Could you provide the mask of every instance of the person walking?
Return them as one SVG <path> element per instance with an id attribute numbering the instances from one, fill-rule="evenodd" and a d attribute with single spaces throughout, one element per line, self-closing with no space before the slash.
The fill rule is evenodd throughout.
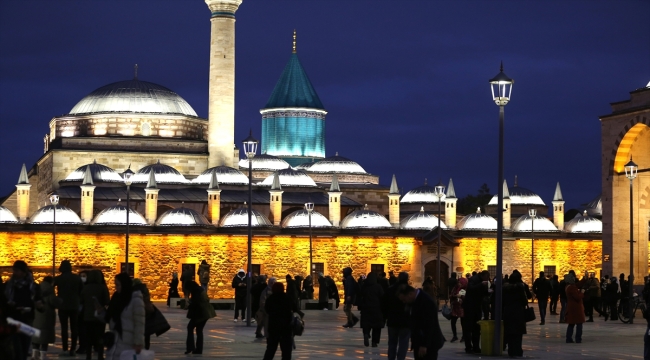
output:
<path id="1" fill-rule="evenodd" d="M 314 292 L 313 279 L 312 275 L 307 275 L 309 276 L 306 276 L 303 282 L 303 291 L 305 295 L 304 296 L 305 299 L 312 300 L 314 297 Z"/>
<path id="2" fill-rule="evenodd" d="M 464 313 L 462 305 L 465 295 L 467 287 L 468 281 L 466 278 L 462 277 L 455 282 L 455 286 L 451 289 L 450 294 L 451 310 L 451 328 L 453 336 L 450 342 L 452 343 L 458 340 L 457 333 L 457 322 L 460 317 L 461 321 L 461 335 L 463 332 L 463 321 Z"/>
<path id="3" fill-rule="evenodd" d="M 363 287 L 359 290 L 359 298 L 358 305 L 361 312 L 361 328 L 363 331 L 363 343 L 366 347 L 370 345 L 371 333 L 372 331 L 372 347 L 376 347 L 381 337 L 381 330 L 384 326 L 384 316 L 382 312 L 382 299 L 384 295 L 384 291 L 377 282 L 377 273 L 371 272 L 363 283 Z"/>
<path id="4" fill-rule="evenodd" d="M 140 353 L 144 346 L 145 320 L 145 311 L 143 298 L 141 291 L 134 291 L 132 280 L 127 273 L 121 273 L 116 276 L 114 281 L 115 287 L 115 291 L 110 300 L 104 316 L 105 322 L 109 323 L 109 328 L 114 335 L 114 343 L 107 351 L 106 360 L 119 360 L 123 351 L 130 350 Z M 97 304 L 95 309 L 102 310 L 101 304 Z"/>
<path id="5" fill-rule="evenodd" d="M 523 336 L 526 332 L 525 309 L 529 303 L 521 275 L 516 269 L 509 277 L 508 281 L 503 284 L 503 308 L 504 338 L 504 346 L 507 345 L 509 357 L 519 357 L 523 356 L 523 351 L 522 346 Z"/>
<path id="6" fill-rule="evenodd" d="M 322 310 L 328 310 L 329 302 L 329 291 L 327 283 L 327 280 L 323 274 L 324 273 L 319 273 L 318 279 L 319 289 L 319 294 L 318 298 L 319 302 L 318 308 Z"/>
<path id="7" fill-rule="evenodd" d="M 99 270 L 90 270 L 87 275 L 87 280 L 82 291 L 81 298 L 81 303 L 83 306 L 83 312 L 79 315 L 83 320 L 87 335 L 88 343 L 86 347 L 86 360 L 92 360 L 93 348 L 98 355 L 98 359 L 102 360 L 104 352 L 103 338 L 105 330 L 105 323 L 96 318 L 94 314 L 96 305 L 103 307 L 107 306 L 110 300 L 108 288 L 103 282 L 103 273 Z"/>
<path id="8" fill-rule="evenodd" d="M 399 295 L 399 299 L 404 303 L 411 306 L 411 314 L 410 318 L 412 347 L 414 351 L 415 359 L 434 360 L 438 358 L 438 351 L 443 347 L 445 340 L 438 321 L 438 303 L 420 289 L 415 289 L 408 285 L 404 285 L 400 288 Z"/>
<path id="9" fill-rule="evenodd" d="M 169 307 L 171 306 L 170 302 L 172 297 L 173 298 L 180 298 L 180 295 L 178 291 L 178 287 L 179 283 L 178 274 L 177 272 L 173 272 L 172 275 L 172 279 L 170 283 L 168 284 L 169 286 L 167 301 L 167 306 Z"/>
<path id="10" fill-rule="evenodd" d="M 207 295 L 209 281 L 210 279 L 210 266 L 207 262 L 206 260 L 202 260 L 202 261 L 197 272 L 201 286 L 205 291 Z"/>
<path id="11" fill-rule="evenodd" d="M 607 305 L 608 312 L 605 316 L 605 321 L 609 320 L 608 319 L 608 314 L 610 320 L 618 320 L 618 310 L 617 305 L 619 298 L 620 289 L 616 277 L 612 277 L 607 285 L 604 299 Z"/>
<path id="12" fill-rule="evenodd" d="M 54 283 L 57 290 L 57 296 L 63 301 L 58 312 L 61 327 L 62 349 L 62 355 L 67 356 L 74 356 L 78 337 L 78 320 L 80 304 L 80 298 L 83 285 L 80 276 L 72 273 L 72 267 L 69 260 L 63 260 L 60 265 L 59 270 L 60 274 L 55 278 Z M 70 329 L 70 347 L 68 347 L 68 324 Z"/>
<path id="13" fill-rule="evenodd" d="M 345 328 L 350 328 L 357 324 L 359 320 L 352 311 L 352 308 L 356 302 L 357 293 L 358 289 L 358 285 L 356 281 L 352 275 L 352 270 L 349 266 L 343 269 L 344 303 L 344 311 L 346 315 L 347 319 L 347 323 L 342 326 Z"/>
<path id="14" fill-rule="evenodd" d="M 231 285 L 235 290 L 235 307 L 234 322 L 238 321 L 239 314 L 241 313 L 241 318 L 244 322 L 246 318 L 246 307 L 247 285 L 248 277 L 243 269 L 240 269 L 234 277 Z"/>
<path id="15" fill-rule="evenodd" d="M 593 315 L 594 311 L 599 312 L 597 313 L 601 314 L 601 312 L 598 308 L 598 304 L 600 300 L 601 295 L 600 288 L 600 284 L 594 273 L 590 273 L 589 277 L 585 283 L 584 287 L 585 291 L 584 302 L 586 316 L 588 316 L 587 322 L 593 322 Z"/>
<path id="16" fill-rule="evenodd" d="M 266 276 L 264 275 L 259 275 L 256 280 L 251 289 L 251 314 L 253 314 L 252 320 L 256 320 L 259 329 L 260 320 L 259 320 L 257 315 L 260 310 L 260 297 L 262 293 L 267 287 Z M 257 337 L 263 337 L 257 330 L 256 332 Z"/>
<path id="17" fill-rule="evenodd" d="M 383 302 L 384 312 L 386 316 L 386 322 L 388 329 L 388 360 L 405 360 L 408 349 L 410 336 L 410 308 L 399 299 L 398 294 L 400 287 L 408 285 L 408 280 L 409 276 L 407 272 L 401 272 L 397 278 L 396 282 L 390 286 L 384 295 Z"/>
<path id="18" fill-rule="evenodd" d="M 470 354 L 473 353 L 480 353 L 480 327 L 477 322 L 482 318 L 482 300 L 485 296 L 489 296 L 489 272 L 484 271 L 479 274 L 473 275 L 468 282 L 468 286 L 464 300 L 462 304 L 464 315 L 462 326 L 463 330 L 463 335 L 465 342 L 465 352 Z"/>
<path id="19" fill-rule="evenodd" d="M 565 323 L 566 308 L 567 304 L 566 290 L 566 286 L 568 285 L 564 279 L 565 279 L 568 274 L 565 274 L 563 278 L 559 283 L 559 287 L 558 290 L 561 307 L 559 323 Z"/>
<path id="20" fill-rule="evenodd" d="M 32 326 L 40 330 L 40 337 L 33 336 L 32 339 L 33 346 L 32 351 L 32 359 L 40 359 L 45 360 L 47 357 L 48 344 L 53 344 L 55 341 L 56 309 L 58 301 L 54 293 L 53 282 L 54 280 L 52 276 L 46 276 L 40 284 L 41 306 L 35 313 L 35 318 Z"/>
<path id="21" fill-rule="evenodd" d="M 299 309 L 299 290 L 296 282 L 288 273 L 285 278 L 286 280 L 286 296 L 294 302 L 294 306 L 297 310 L 297 312 L 301 318 L 304 317 L 304 313 Z"/>
<path id="22" fill-rule="evenodd" d="M 78 315 L 77 317 L 78 341 L 79 348 L 76 350 L 76 354 L 81 355 L 85 354 L 88 341 L 87 336 L 87 332 L 85 328 L 85 324 L 83 320 L 83 316 L 84 308 L 81 302 Z M 82 290 L 86 283 L 87 279 L 88 272 L 87 270 L 83 270 L 78 273 L 82 283 Z"/>
<path id="23" fill-rule="evenodd" d="M 257 319 L 256 338 L 261 338 L 265 337 L 268 338 L 268 318 L 267 313 L 265 307 L 266 302 L 272 293 L 272 287 L 277 281 L 276 277 L 271 277 L 268 281 L 268 283 L 261 293 L 258 300 L 259 304 L 258 310 L 256 314 Z M 264 334 L 262 334 L 262 329 L 264 330 Z"/>
<path id="24" fill-rule="evenodd" d="M 585 321 L 585 315 L 583 303 L 585 289 L 579 289 L 575 284 L 575 277 L 570 274 L 565 277 L 567 302 L 567 311 L 565 315 L 565 320 L 568 325 L 566 332 L 566 343 L 574 343 L 573 334 L 574 327 L 576 328 L 575 337 L 575 343 L 582 343 L 582 334 L 583 324 Z"/>
<path id="25" fill-rule="evenodd" d="M 548 279 L 547 280 L 543 271 L 541 271 L 538 278 L 534 281 L 533 286 L 533 291 L 538 301 L 538 306 L 540 318 L 540 325 L 545 325 L 545 321 L 547 309 L 548 300 L 552 290 L 551 285 Z"/>
<path id="26" fill-rule="evenodd" d="M 279 344 L 282 354 L 282 360 L 290 360 L 293 346 L 293 337 L 291 325 L 293 317 L 293 312 L 296 310 L 295 305 L 286 295 L 284 291 L 284 284 L 276 282 L 272 287 L 272 293 L 266 301 L 264 306 L 265 310 L 268 315 L 268 328 L 267 347 L 264 355 L 263 360 L 273 360 Z"/>
<path id="27" fill-rule="evenodd" d="M 549 310 L 551 315 L 558 315 L 557 310 L 557 305 L 559 298 L 559 279 L 558 275 L 553 275 L 549 282 L 551 287 L 550 301 L 549 306 Z"/>
<path id="28" fill-rule="evenodd" d="M 184 354 L 202 354 L 203 350 L 203 330 L 208 320 L 211 318 L 217 317 L 215 311 L 209 300 L 207 293 L 204 288 L 195 282 L 193 281 L 188 284 L 188 289 L 190 293 L 190 301 L 186 318 L 190 319 L 187 326 L 186 350 Z M 196 344 L 194 341 L 194 332 L 196 329 Z"/>
<path id="29" fill-rule="evenodd" d="M 7 316 L 31 326 L 35 317 L 35 308 L 40 308 L 42 304 L 40 291 L 40 287 L 34 283 L 33 275 L 26 262 L 17 259 L 12 266 L 12 275 L 5 285 L 4 293 L 7 300 Z M 29 350 L 32 338 L 30 336 L 14 331 L 12 335 L 13 351 L 16 359 L 24 360 L 29 354 Z"/>

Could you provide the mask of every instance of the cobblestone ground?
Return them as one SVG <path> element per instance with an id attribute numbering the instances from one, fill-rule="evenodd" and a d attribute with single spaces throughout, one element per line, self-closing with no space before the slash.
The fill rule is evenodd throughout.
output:
<path id="1" fill-rule="evenodd" d="M 566 344 L 564 338 L 566 325 L 557 323 L 559 316 L 549 315 L 544 326 L 538 325 L 538 321 L 529 323 L 527 327 L 528 334 L 523 337 L 524 358 L 535 359 L 643 359 L 643 336 L 646 329 L 645 319 L 637 319 L 635 324 L 629 325 L 616 321 L 605 322 L 603 318 L 595 318 L 595 323 L 584 323 L 583 344 Z M 217 318 L 209 320 L 204 331 L 205 337 L 204 353 L 200 355 L 184 355 L 187 319 L 185 317 L 186 312 L 179 309 L 169 309 L 163 304 L 157 304 L 172 325 L 172 330 L 158 338 L 153 337 L 151 343 L 157 359 L 221 358 L 226 359 L 261 359 L 265 350 L 265 341 L 255 340 L 254 327 L 248 328 L 241 322 L 233 323 L 233 311 L 217 311 Z M 308 310 L 305 317 L 306 327 L 304 335 L 296 338 L 296 348 L 293 353 L 292 359 L 378 359 L 387 358 L 387 333 L 385 328 L 378 348 L 363 347 L 362 334 L 360 328 L 345 329 L 340 326 L 345 323 L 344 312 L 340 309 L 333 311 Z M 447 342 L 439 354 L 439 359 L 474 358 L 486 358 L 479 355 L 465 355 L 463 344 Z M 450 323 L 441 316 L 440 320 L 444 335 L 449 340 L 451 336 Z M 60 338 L 57 338 L 57 344 L 48 352 L 53 355 L 60 353 Z M 275 359 L 281 359 L 279 348 Z M 406 359 L 413 359 L 413 354 L 409 353 Z M 57 328 L 58 337 L 61 331 Z"/>

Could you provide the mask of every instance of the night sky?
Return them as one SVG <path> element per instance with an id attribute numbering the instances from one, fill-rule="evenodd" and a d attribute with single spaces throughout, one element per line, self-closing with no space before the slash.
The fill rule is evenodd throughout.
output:
<path id="1" fill-rule="evenodd" d="M 404 192 L 423 184 L 425 177 L 432 184 L 453 178 L 458 197 L 475 193 L 484 182 L 496 193 L 498 149 L 498 108 L 492 100 L 487 80 L 497 74 L 502 60 L 507 74 L 515 80 L 512 99 L 505 112 L 505 175 L 511 186 L 516 174 L 520 185 L 536 192 L 550 205 L 557 180 L 561 183 L 568 210 L 596 197 L 601 190 L 600 116 L 610 113 L 609 103 L 629 99 L 628 92 L 644 86 L 650 81 L 650 1 L 244 1 L 236 15 L 236 141 L 245 138 L 250 127 L 257 138 L 261 138 L 261 116 L 258 110 L 263 107 L 290 56 L 292 31 L 297 28 L 299 57 L 327 111 L 326 155 L 337 153 L 360 163 L 368 172 L 379 175 L 382 184 L 388 185 L 393 172 Z M 105 84 L 133 78 L 133 64 L 139 64 L 139 79 L 164 85 L 188 100 L 200 117 L 207 117 L 210 20 L 210 12 L 203 1 L 27 1 L 7 0 L 0 2 L 0 170 L 0 197 L 13 191 L 23 161 L 30 168 L 42 155 L 44 134 L 52 117 L 68 113 L 81 98 Z"/>

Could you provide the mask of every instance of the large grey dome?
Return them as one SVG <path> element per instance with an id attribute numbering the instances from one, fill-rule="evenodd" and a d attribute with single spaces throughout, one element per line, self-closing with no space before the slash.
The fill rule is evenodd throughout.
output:
<path id="1" fill-rule="evenodd" d="M 112 206 L 103 210 L 97 215 L 95 217 L 91 223 L 91 225 L 126 225 L 126 220 L 127 206 L 117 205 L 116 206 Z M 128 209 L 129 215 L 129 225 L 142 226 L 148 225 L 144 217 L 140 214 L 131 208 Z"/>
<path id="2" fill-rule="evenodd" d="M 189 182 L 179 171 L 168 165 L 162 164 L 159 161 L 155 164 L 147 165 L 137 171 L 132 177 L 132 183 L 147 183 L 150 175 L 150 172 L 153 171 L 156 182 L 162 184 L 187 184 Z"/>
<path id="3" fill-rule="evenodd" d="M 212 173 L 216 171 L 217 180 L 219 184 L 240 185 L 248 185 L 248 177 L 243 173 L 239 170 L 226 166 L 222 165 L 220 166 L 213 167 L 204 171 L 196 178 L 191 181 L 192 183 L 197 184 L 209 184 L 212 177 Z"/>
<path id="4" fill-rule="evenodd" d="M 171 90 L 160 85 L 136 79 L 111 83 L 95 90 L 85 97 L 74 106 L 70 112 L 71 115 L 102 113 L 130 113 L 173 114 L 193 116 L 198 116 L 191 106 L 181 97 Z"/>
<path id="5" fill-rule="evenodd" d="M 73 172 L 68 175 L 64 181 L 81 181 L 84 179 L 86 168 L 89 166 L 93 182 L 124 182 L 121 176 L 111 168 L 105 165 L 99 164 L 95 161 L 90 164 L 84 165 L 78 168 Z"/>
<path id="6" fill-rule="evenodd" d="M 274 171 L 289 168 L 291 165 L 284 160 L 278 157 L 272 155 L 266 154 L 260 154 L 253 157 L 252 164 L 252 170 L 259 170 Z M 245 169 L 249 169 L 248 159 L 244 158 L 239 160 L 239 167 Z"/>
<path id="7" fill-rule="evenodd" d="M 56 224 L 81 224 L 82 222 L 78 215 L 72 210 L 62 205 L 48 205 L 41 208 L 34 213 L 30 218 L 28 222 L 32 224 L 53 224 L 54 220 L 54 212 L 56 207 Z"/>
<path id="8" fill-rule="evenodd" d="M 287 216 L 282 222 L 282 228 L 309 228 L 309 214 L 307 210 L 303 209 L 294 212 Z M 332 227 L 332 225 L 327 218 L 323 215 L 316 211 L 313 211 L 311 215 L 311 228 L 328 228 Z"/>
<path id="9" fill-rule="evenodd" d="M 247 207 L 243 207 L 231 211 L 222 218 L 220 222 L 220 227 L 244 227 L 248 226 L 248 211 Z M 251 227 L 269 227 L 273 224 L 268 220 L 268 218 L 255 209 L 252 209 L 251 214 Z"/>
<path id="10" fill-rule="evenodd" d="M 160 217 L 156 222 L 156 226 L 206 226 L 211 225 L 204 216 L 192 209 L 182 207 L 180 208 L 172 209 L 167 211 L 163 214 Z"/>
<path id="11" fill-rule="evenodd" d="M 345 217 L 341 222 L 341 228 L 348 229 L 390 229 L 393 227 L 386 218 L 375 211 L 367 210 L 367 204 L 363 210 L 356 210 Z"/>

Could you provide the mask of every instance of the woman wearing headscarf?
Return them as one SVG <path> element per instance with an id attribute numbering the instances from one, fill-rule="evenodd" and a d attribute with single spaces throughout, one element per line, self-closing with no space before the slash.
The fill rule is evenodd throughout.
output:
<path id="1" fill-rule="evenodd" d="M 188 308 L 187 318 L 190 320 L 187 326 L 187 330 L 186 349 L 185 354 L 202 354 L 203 346 L 203 329 L 209 319 L 216 316 L 214 309 L 210 303 L 206 291 L 199 284 L 194 281 L 190 281 L 187 285 L 187 289 L 190 294 L 190 302 Z M 194 343 L 194 329 L 196 329 L 196 343 Z"/>
<path id="2" fill-rule="evenodd" d="M 464 312 L 462 306 L 462 301 L 463 301 L 465 292 L 460 290 L 466 290 L 467 288 L 468 280 L 462 276 L 461 278 L 457 280 L 456 285 L 452 289 L 450 293 L 451 306 L 452 310 L 451 315 L 451 326 L 453 337 L 449 342 L 454 342 L 458 340 L 457 335 L 457 330 L 456 325 L 459 318 L 461 319 L 461 335 L 462 333 L 463 322 Z"/>
<path id="3" fill-rule="evenodd" d="M 115 291 L 110 300 L 108 308 L 105 315 L 105 319 L 114 335 L 114 344 L 108 349 L 106 359 L 109 360 L 119 360 L 122 352 L 133 349 L 136 353 L 140 353 L 144 346 L 145 318 L 145 311 L 143 297 L 141 291 L 133 291 L 133 285 L 132 280 L 127 273 L 120 273 L 115 278 Z"/>
<path id="4" fill-rule="evenodd" d="M 523 356 L 523 351 L 522 346 L 523 336 L 526 332 L 525 309 L 528 304 L 528 299 L 525 286 L 520 272 L 515 269 L 508 279 L 508 282 L 504 283 L 502 292 L 503 296 L 502 300 L 504 331 L 504 343 L 508 348 L 508 355 L 511 357 L 519 357 Z"/>
<path id="5" fill-rule="evenodd" d="M 291 324 L 293 317 L 293 312 L 297 310 L 293 301 L 284 293 L 284 284 L 277 282 L 272 285 L 272 293 L 266 301 L 264 307 L 268 317 L 268 325 L 267 348 L 263 360 L 269 360 L 273 359 L 279 344 L 282 352 L 282 360 L 290 360 L 293 346 L 293 338 Z"/>
<path id="6" fill-rule="evenodd" d="M 576 327 L 575 343 L 581 343 L 582 339 L 582 331 L 583 323 L 585 323 L 585 315 L 583 301 L 585 289 L 579 289 L 576 285 L 575 277 L 570 274 L 565 276 L 567 303 L 567 311 L 565 316 L 565 320 L 568 325 L 566 333 L 566 343 L 574 343 L 573 334 L 574 327 Z"/>

